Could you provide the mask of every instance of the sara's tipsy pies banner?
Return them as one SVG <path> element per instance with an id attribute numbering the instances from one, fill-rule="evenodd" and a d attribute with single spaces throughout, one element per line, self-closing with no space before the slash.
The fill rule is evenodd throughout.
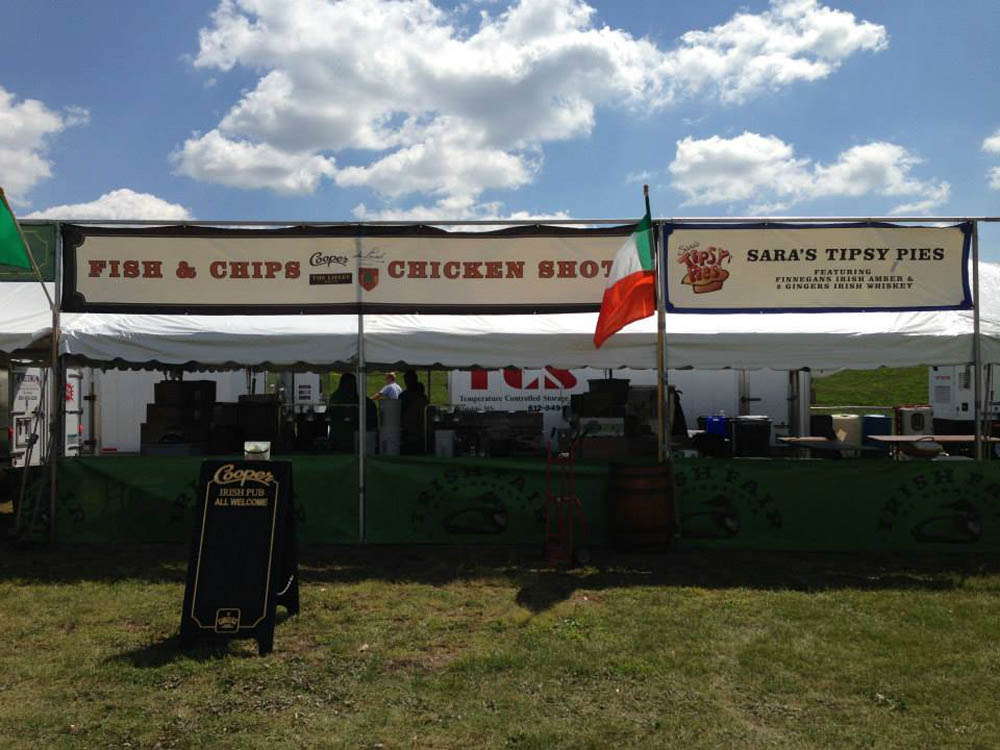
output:
<path id="1" fill-rule="evenodd" d="M 685 225 L 664 228 L 667 309 L 674 312 L 711 313 L 742 312 L 822 312 L 957 309 L 971 307 L 967 268 L 971 226 L 967 224 L 949 227 L 918 227 L 870 224 L 862 225 L 733 226 Z"/>
<path id="2" fill-rule="evenodd" d="M 151 229 L 117 229 L 64 226 L 65 276 L 64 310 L 108 312 L 129 311 L 243 314 L 306 312 L 437 312 L 444 313 L 573 312 L 598 311 L 614 255 L 635 225 L 600 229 L 578 229 L 540 226 L 520 227 L 494 232 L 446 232 L 429 227 L 302 227 L 278 230 L 231 230 L 200 227 L 166 227 Z"/>

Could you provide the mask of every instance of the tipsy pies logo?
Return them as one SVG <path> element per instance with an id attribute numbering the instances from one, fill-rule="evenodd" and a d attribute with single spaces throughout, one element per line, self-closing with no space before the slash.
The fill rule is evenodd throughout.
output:
<path id="1" fill-rule="evenodd" d="M 688 245 L 683 245 L 679 249 L 677 262 L 686 266 L 687 272 L 680 283 L 691 286 L 695 294 L 709 293 L 720 290 L 731 274 L 722 266 L 731 262 L 732 256 L 729 250 L 720 247 L 710 246 L 703 250 L 699 249 L 701 243 L 695 242 Z"/>

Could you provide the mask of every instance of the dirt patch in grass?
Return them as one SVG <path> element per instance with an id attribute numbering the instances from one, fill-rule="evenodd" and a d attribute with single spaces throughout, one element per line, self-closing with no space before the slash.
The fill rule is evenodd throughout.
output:
<path id="1" fill-rule="evenodd" d="M 439 646 L 427 648 L 404 658 L 388 660 L 385 665 L 388 670 L 398 670 L 402 672 L 422 674 L 435 672 L 445 669 L 462 655 L 462 651 L 447 644 L 440 644 Z"/>

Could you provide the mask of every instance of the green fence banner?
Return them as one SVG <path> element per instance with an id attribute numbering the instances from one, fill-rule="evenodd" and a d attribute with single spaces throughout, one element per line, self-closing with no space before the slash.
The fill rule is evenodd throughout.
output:
<path id="1" fill-rule="evenodd" d="M 865 460 L 820 461 L 688 459 L 674 462 L 676 502 L 683 546 L 795 550 L 1000 550 L 1000 463 Z M 441 543 L 450 544 L 542 544 L 545 529 L 546 465 L 540 460 L 374 456 L 366 462 L 366 541 L 381 544 Z M 61 541 L 100 542 L 186 542 L 191 528 L 200 458 L 86 457 L 61 461 L 56 531 Z M 353 455 L 292 456 L 299 536 L 303 543 L 356 543 L 358 539 L 357 463 Z M 575 484 L 588 525 L 589 543 L 599 547 L 607 543 L 609 465 L 583 462 L 575 467 Z"/>

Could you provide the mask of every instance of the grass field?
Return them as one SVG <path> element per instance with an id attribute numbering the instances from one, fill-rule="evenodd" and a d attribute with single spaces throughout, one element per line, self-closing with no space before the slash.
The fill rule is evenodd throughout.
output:
<path id="1" fill-rule="evenodd" d="M 1000 562 L 978 558 L 684 551 L 658 556 L 624 556 L 598 552 L 592 567 L 571 571 L 546 570 L 534 548 L 309 548 L 302 563 L 302 614 L 279 621 L 273 654 L 259 658 L 251 641 L 181 650 L 176 639 L 186 566 L 185 550 L 175 546 L 20 549 L 0 545 L 0 747 L 68 747 L 192 748 L 211 747 L 523 748 L 580 747 L 997 747 L 1000 739 Z M 817 403 L 870 405 L 926 401 L 926 368 L 841 373 L 815 381 Z M 440 401 L 446 375 L 434 373 L 431 393 Z M 382 384 L 381 375 L 371 375 L 369 393 Z"/>
<path id="2" fill-rule="evenodd" d="M 826 377 L 812 379 L 817 405 L 826 406 L 859 405 L 870 406 L 874 405 L 889 406 L 901 404 L 924 404 L 928 402 L 928 368 L 923 366 L 904 368 L 882 368 L 874 370 L 845 370 Z"/>
<path id="3" fill-rule="evenodd" d="M 845 370 L 826 377 L 813 378 L 816 406 L 868 405 L 879 405 L 889 406 L 905 403 L 926 403 L 928 398 L 927 366 L 905 368 L 882 368 L 875 370 Z M 448 376 L 446 371 L 417 370 L 418 378 L 425 386 L 432 404 L 447 405 L 449 401 L 447 384 Z M 372 395 L 384 385 L 384 373 L 380 371 L 368 372 L 367 383 L 367 394 Z M 332 392 L 339 381 L 339 374 L 327 375 L 329 381 L 325 386 L 327 393 Z M 395 375 L 402 386 L 402 370 Z"/>
<path id="4" fill-rule="evenodd" d="M 302 613 L 278 624 L 273 655 L 260 658 L 249 641 L 180 652 L 175 641 L 183 588 L 184 550 L 164 546 L 140 548 L 83 547 L 28 551 L 0 550 L 0 736 L 5 747 L 515 747 L 989 747 L 998 744 L 1000 691 L 1000 573 L 995 563 L 953 557 L 929 558 L 676 552 L 661 556 L 599 556 L 591 568 L 562 573 L 542 568 L 536 549 L 310 549 L 303 563 Z"/>

